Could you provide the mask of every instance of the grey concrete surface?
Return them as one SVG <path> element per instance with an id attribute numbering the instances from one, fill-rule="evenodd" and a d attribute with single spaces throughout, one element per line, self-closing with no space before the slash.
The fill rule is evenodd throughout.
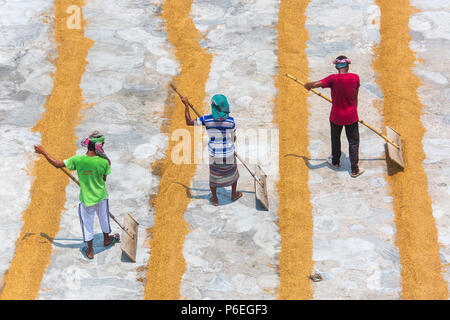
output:
<path id="1" fill-rule="evenodd" d="M 418 91 L 421 103 L 425 106 L 422 117 L 422 122 L 426 130 L 423 142 L 426 158 L 423 165 L 428 178 L 428 190 L 432 199 L 433 213 L 438 230 L 439 240 L 441 247 L 441 259 L 443 266 L 443 277 L 450 286 L 450 204 L 449 200 L 450 190 L 450 117 L 449 109 L 450 101 L 450 89 L 449 85 L 450 73 L 450 65 L 448 57 L 450 53 L 450 1 L 420 1 L 414 0 L 410 3 L 420 11 L 410 17 L 409 25 L 412 38 L 410 45 L 411 49 L 417 52 L 417 58 L 425 60 L 422 62 L 418 60 L 414 71 L 422 79 L 422 85 Z"/>
<path id="2" fill-rule="evenodd" d="M 57 53 L 53 39 L 49 39 L 48 35 L 52 32 L 52 24 L 46 22 L 46 16 L 52 9 L 53 1 L 47 0 L 24 0 L 22 1 L 0 1 L 0 156 L 1 161 L 0 172 L 0 257 L 0 279 L 11 263 L 15 250 L 15 244 L 23 224 L 22 213 L 28 206 L 30 199 L 30 189 L 33 179 L 31 172 L 33 161 L 37 158 L 33 153 L 33 145 L 40 143 L 40 134 L 30 131 L 44 110 L 45 99 L 52 89 L 53 83 L 51 75 L 55 67 L 49 62 L 49 57 L 54 57 Z"/>
<path id="3" fill-rule="evenodd" d="M 103 248 L 103 237 L 97 219 L 95 226 L 94 250 L 96 254 L 93 261 L 88 261 L 79 251 L 84 245 L 77 211 L 78 199 L 78 186 L 72 183 L 67 188 L 66 210 L 62 215 L 60 230 L 54 241 L 54 252 L 42 282 L 39 299 L 143 299 L 147 263 L 150 252 L 146 229 L 153 226 L 153 213 L 149 201 L 151 194 L 156 194 L 159 181 L 157 176 L 152 175 L 151 164 L 164 156 L 168 141 L 167 136 L 160 131 L 168 91 L 167 85 L 177 71 L 177 64 L 167 46 L 167 38 L 161 19 L 158 15 L 161 3 L 157 1 L 92 1 L 86 3 L 83 12 L 88 22 L 84 34 L 95 41 L 87 57 L 88 64 L 81 85 L 87 103 L 94 103 L 93 107 L 83 111 L 81 124 L 75 129 L 76 135 L 81 139 L 88 135 L 94 130 L 99 130 L 106 135 L 105 150 L 112 162 L 112 174 L 108 177 L 107 184 L 111 212 L 122 222 L 125 214 L 130 213 L 139 223 L 137 262 L 132 264 L 122 253 L 119 245 Z M 121 229 L 111 220 L 112 231 L 122 233 Z M 86 153 L 81 145 L 77 153 Z"/>
<path id="4" fill-rule="evenodd" d="M 276 30 L 278 1 L 213 1 L 195 0 L 191 13 L 197 28 L 205 35 L 201 45 L 214 55 L 206 88 L 207 98 L 204 102 L 206 111 L 210 113 L 210 98 L 218 92 L 227 96 L 237 129 L 237 151 L 253 170 L 258 163 L 268 175 L 269 211 L 262 211 L 255 199 L 253 178 L 240 163 L 238 188 L 244 196 L 236 202 L 231 202 L 231 187 L 218 189 L 219 206 L 215 207 L 210 203 L 209 174 L 206 133 L 200 150 L 206 160 L 199 165 L 191 185 L 192 200 L 184 216 L 191 229 L 186 238 L 183 252 L 187 266 L 181 285 L 181 297 L 189 299 L 275 299 L 279 281 L 277 269 L 280 246 L 280 239 L 277 224 L 277 208 L 276 183 L 278 179 L 278 129 L 272 123 L 271 111 L 274 107 L 273 96 L 277 93 L 272 79 L 276 74 Z"/>
<path id="5" fill-rule="evenodd" d="M 400 265 L 398 251 L 394 244 L 395 234 L 394 214 L 388 185 L 386 180 L 387 172 L 384 149 L 384 140 L 360 124 L 360 166 L 367 170 L 363 175 L 355 179 L 350 177 L 350 169 L 348 145 L 344 129 L 341 136 L 342 146 L 341 168 L 335 171 L 328 166 L 326 160 L 331 153 L 329 120 L 330 103 L 312 93 L 308 100 L 310 114 L 308 131 L 310 139 L 310 186 L 314 218 L 313 257 L 315 270 L 322 274 L 324 281 L 313 283 L 314 299 L 397 299 L 400 288 Z M 382 112 L 375 104 L 381 97 L 380 90 L 376 85 L 372 68 L 373 48 L 379 41 L 379 9 L 372 0 L 336 1 L 312 0 L 308 6 L 306 25 L 310 39 L 307 43 L 307 52 L 311 81 L 319 80 L 336 71 L 332 62 L 338 55 L 347 55 L 351 60 L 350 71 L 359 74 L 361 84 L 358 111 L 359 117 L 376 128 L 382 129 Z M 330 89 L 319 89 L 325 94 L 330 98 Z M 300 69 L 297 76 L 302 77 Z"/>
<path id="6" fill-rule="evenodd" d="M 53 253 L 39 292 L 39 299 L 143 299 L 146 267 L 150 254 L 146 229 L 153 226 L 153 213 L 149 203 L 150 196 L 157 193 L 159 178 L 151 173 L 150 164 L 164 156 L 169 137 L 161 130 L 168 91 L 167 84 L 180 71 L 160 16 L 162 0 L 88 0 L 83 10 L 87 22 L 85 34 L 95 42 L 88 55 L 88 65 L 81 84 L 85 100 L 94 106 L 83 111 L 81 123 L 75 131 L 80 140 L 96 129 L 106 134 L 105 149 L 112 161 L 112 173 L 107 182 L 112 213 L 121 219 L 128 212 L 140 222 L 137 263 L 130 263 L 122 254 L 119 245 L 103 249 L 101 230 L 96 220 L 95 258 L 90 262 L 80 254 L 80 248 L 84 245 L 77 213 L 78 187 L 72 183 L 67 187 L 66 209 L 62 214 L 60 230 L 53 242 Z M 277 72 L 276 29 L 279 0 L 195 0 L 191 12 L 195 25 L 204 35 L 201 45 L 215 55 L 206 87 L 206 107 L 213 93 L 223 93 L 228 97 L 238 128 L 237 151 L 254 167 L 259 163 L 269 175 L 270 212 L 261 211 L 255 202 L 253 179 L 241 165 L 238 188 L 245 194 L 238 202 L 230 203 L 230 188 L 219 190 L 220 207 L 210 205 L 207 160 L 200 164 L 190 187 L 192 198 L 184 216 L 192 231 L 186 237 L 183 252 L 187 266 L 181 285 L 181 299 L 275 299 L 279 285 L 278 258 L 281 243 L 277 226 L 278 132 L 271 115 L 276 94 L 273 79 Z M 309 126 L 309 183 L 314 222 L 314 268 L 322 274 L 324 281 L 313 283 L 314 299 L 399 299 L 401 267 L 398 250 L 394 243 L 396 233 L 392 198 L 386 178 L 384 141 L 365 127 L 360 126 L 361 139 L 360 158 L 366 173 L 357 179 L 350 178 L 346 137 L 342 134 L 343 168 L 335 172 L 327 166 L 326 159 L 330 153 L 328 119 L 330 104 L 311 94 Z M 0 276 L 9 268 L 22 223 L 22 214 L 29 202 L 32 179 L 29 170 L 34 158 L 32 146 L 40 141 L 40 135 L 30 131 L 42 114 L 46 98 L 52 91 L 54 66 L 48 60 L 57 58 L 52 21 L 53 0 L 0 0 L 0 158 L 2 162 L 0 169 Z M 449 59 L 449 22 L 450 2 L 446 0 L 410 1 L 420 11 L 410 17 L 411 46 L 419 58 L 415 72 L 423 82 L 418 94 L 425 107 L 422 119 L 426 132 L 423 142 L 426 155 L 424 165 L 440 242 L 444 279 L 450 282 L 450 223 L 449 218 L 450 168 Z M 352 58 L 351 70 L 361 76 L 359 116 L 381 130 L 383 120 L 379 103 L 383 98 L 372 68 L 373 48 L 379 41 L 379 10 L 373 0 L 311 0 L 307 10 L 309 80 L 318 80 L 335 71 L 331 62 L 340 53 Z M 294 66 L 293 74 L 303 78 L 301 66 Z M 200 150 L 205 155 L 207 139 L 205 135 Z M 120 232 L 120 228 L 111 222 L 114 232 Z M 264 107 L 264 115 L 254 111 Z M 86 152 L 80 147 L 76 153 Z"/>

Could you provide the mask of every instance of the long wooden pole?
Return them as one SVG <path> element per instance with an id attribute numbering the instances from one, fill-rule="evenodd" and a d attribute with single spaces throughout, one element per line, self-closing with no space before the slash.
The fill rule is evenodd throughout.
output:
<path id="1" fill-rule="evenodd" d="M 389 143 L 399 150 L 400 150 L 400 146 L 391 140 L 386 136 L 371 126 L 366 123 L 365 121 L 361 120 L 359 120 L 360 123 L 364 125 L 377 134 Z M 328 97 L 324 96 L 323 94 L 318 91 L 314 89 L 311 89 L 312 92 L 326 100 L 332 104 L 332 100 Z M 304 87 L 305 83 L 291 75 L 290 74 L 286 74 L 287 77 L 298 83 Z"/>

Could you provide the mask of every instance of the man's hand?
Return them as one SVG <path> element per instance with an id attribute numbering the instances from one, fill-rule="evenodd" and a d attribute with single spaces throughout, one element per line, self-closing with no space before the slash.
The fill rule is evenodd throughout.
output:
<path id="1" fill-rule="evenodd" d="M 305 84 L 304 86 L 309 92 L 313 87 L 313 82 L 309 82 Z"/>
<path id="2" fill-rule="evenodd" d="M 181 98 L 181 101 L 184 103 L 185 107 L 185 115 L 186 125 L 191 126 L 195 125 L 194 124 L 194 122 L 191 118 L 189 111 L 189 102 L 188 98 L 184 96 L 184 97 Z"/>
<path id="3" fill-rule="evenodd" d="M 309 91 L 314 88 L 316 88 L 323 87 L 323 83 L 320 81 L 317 81 L 313 82 L 309 82 L 304 85 L 305 88 Z"/>
<path id="4" fill-rule="evenodd" d="M 44 155 L 48 162 L 57 168 L 65 167 L 65 165 L 63 161 L 60 161 L 55 159 L 47 153 L 43 147 L 39 145 L 34 145 L 35 153 L 36 153 Z"/>
<path id="5" fill-rule="evenodd" d="M 39 154 L 43 154 L 43 156 L 46 152 L 44 148 L 40 145 L 36 145 L 34 146 L 35 152 L 35 153 Z"/>
<path id="6" fill-rule="evenodd" d="M 189 101 L 187 97 L 182 97 L 181 100 L 185 106 L 189 106 Z"/>

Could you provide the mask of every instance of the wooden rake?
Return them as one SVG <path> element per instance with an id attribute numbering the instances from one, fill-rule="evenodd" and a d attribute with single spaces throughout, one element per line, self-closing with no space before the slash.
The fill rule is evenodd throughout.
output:
<path id="1" fill-rule="evenodd" d="M 399 134 L 395 130 L 388 126 L 386 126 L 386 135 L 380 132 L 362 120 L 359 120 L 360 123 L 367 127 L 378 135 L 382 138 L 387 142 L 387 156 L 395 163 L 403 169 L 404 169 L 404 163 L 401 144 L 401 138 Z M 332 104 L 332 100 L 315 89 L 311 89 L 312 92 L 326 100 Z M 289 74 L 285 74 L 285 76 L 296 82 L 304 87 L 305 83 L 299 80 L 293 76 Z"/>

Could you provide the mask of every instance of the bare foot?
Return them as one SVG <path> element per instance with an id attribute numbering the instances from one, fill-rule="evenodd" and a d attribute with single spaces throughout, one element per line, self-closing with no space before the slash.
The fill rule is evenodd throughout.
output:
<path id="1" fill-rule="evenodd" d="M 109 236 L 105 239 L 104 240 L 104 246 L 107 246 L 111 244 L 114 239 L 114 238 L 113 236 Z"/>
<path id="2" fill-rule="evenodd" d="M 82 251 L 89 259 L 93 259 L 94 257 L 93 249 L 88 247 L 84 247 L 82 250 Z"/>
<path id="3" fill-rule="evenodd" d="M 112 236 L 110 235 L 109 235 L 105 238 L 104 239 L 104 246 L 108 246 L 109 245 L 115 241 L 119 241 L 120 237 L 119 238 L 119 234 L 116 234 Z"/>
<path id="4" fill-rule="evenodd" d="M 232 201 L 235 201 L 242 197 L 243 193 L 242 195 L 242 192 L 238 191 L 233 195 L 232 196 Z"/>
<path id="5" fill-rule="evenodd" d="M 218 198 L 213 196 L 209 199 L 213 204 L 214 206 L 218 206 Z"/>

